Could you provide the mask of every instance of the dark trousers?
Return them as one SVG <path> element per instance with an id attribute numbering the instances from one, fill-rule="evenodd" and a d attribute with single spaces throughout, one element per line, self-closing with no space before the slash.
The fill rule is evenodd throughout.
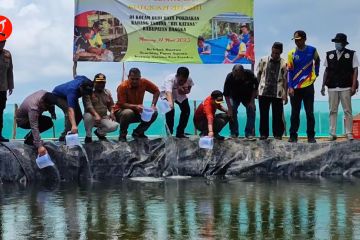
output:
<path id="1" fill-rule="evenodd" d="M 135 112 L 131 109 L 124 109 L 120 110 L 115 113 L 116 119 L 120 124 L 120 136 L 126 136 L 128 131 L 128 126 L 132 123 L 134 123 L 141 122 L 133 132 L 135 133 L 142 134 L 147 130 L 156 119 L 158 115 L 157 111 L 154 112 L 149 122 L 146 122 L 141 120 L 141 116 L 140 114 Z"/>
<path id="2" fill-rule="evenodd" d="M 2 136 L 3 122 L 3 113 L 6 106 L 7 96 L 7 91 L 0 91 L 0 136 Z"/>
<path id="3" fill-rule="evenodd" d="M 306 114 L 307 124 L 307 134 L 308 138 L 313 138 L 315 135 L 315 126 L 314 109 L 313 111 L 314 105 L 314 86 L 312 85 L 307 87 L 299 89 L 294 89 L 294 96 L 290 97 L 291 107 L 292 107 L 291 114 L 291 118 L 290 137 L 297 137 L 297 134 L 300 123 L 300 117 L 301 103 L 303 102 Z"/>
<path id="4" fill-rule="evenodd" d="M 189 104 L 188 99 L 186 99 L 182 102 L 175 101 L 175 103 L 179 105 L 181 112 L 178 126 L 177 127 L 177 134 L 184 134 L 185 129 L 187 125 L 190 114 L 190 108 Z M 167 113 L 166 114 L 166 123 L 171 134 L 173 134 L 174 120 L 175 113 L 175 109 L 173 109 Z"/>
<path id="5" fill-rule="evenodd" d="M 47 116 L 40 115 L 38 119 L 38 124 L 39 132 L 41 133 L 53 127 L 53 122 L 51 118 Z M 18 127 L 25 129 L 31 129 L 30 122 L 28 121 L 25 122 L 17 124 Z M 33 138 L 32 131 L 31 131 L 23 138 L 25 138 L 25 142 L 33 143 Z"/>
<path id="6" fill-rule="evenodd" d="M 263 136 L 268 137 L 269 135 L 269 115 L 270 105 L 272 109 L 272 126 L 273 136 L 276 137 L 280 137 L 282 136 L 284 132 L 283 111 L 283 103 L 281 98 L 272 97 L 260 96 L 259 97 L 260 120 L 260 129 L 259 127 L 260 135 Z"/>
<path id="7" fill-rule="evenodd" d="M 57 106 L 62 109 L 62 110 L 64 114 L 64 121 L 65 121 L 64 125 L 64 130 L 61 134 L 61 137 L 65 137 L 65 136 L 71 129 L 71 124 L 69 120 L 68 110 L 68 106 L 67 101 L 66 99 L 58 96 L 56 96 L 57 100 L 56 101 L 56 106 Z M 82 118 L 82 114 L 81 109 L 78 103 L 77 104 L 74 110 L 75 114 L 75 120 L 77 125 L 81 122 Z"/>
<path id="8" fill-rule="evenodd" d="M 245 133 L 245 136 L 255 136 L 255 124 L 256 112 L 256 108 L 251 108 L 248 103 L 245 103 L 238 100 L 231 99 L 230 98 L 231 103 L 233 112 L 233 116 L 229 123 L 230 131 L 232 136 L 239 136 L 239 125 L 237 116 L 238 114 L 238 108 L 241 102 L 245 107 L 246 109 L 247 120 L 246 121 Z"/>
<path id="9" fill-rule="evenodd" d="M 219 133 L 223 128 L 229 121 L 229 118 L 227 114 L 223 113 L 219 113 L 214 116 L 213 127 L 214 135 L 218 135 Z M 194 124 L 195 128 L 202 132 L 200 134 L 204 136 L 208 134 L 208 122 L 206 118 L 203 119 L 196 122 L 194 118 Z"/>

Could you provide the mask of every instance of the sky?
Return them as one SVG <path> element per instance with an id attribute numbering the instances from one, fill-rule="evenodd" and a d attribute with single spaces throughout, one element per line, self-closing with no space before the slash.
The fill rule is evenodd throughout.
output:
<path id="1" fill-rule="evenodd" d="M 13 25 L 13 32 L 6 44 L 5 48 L 11 51 L 13 57 L 15 85 L 14 93 L 8 99 L 8 103 L 20 103 L 28 95 L 38 90 L 43 89 L 50 91 L 57 85 L 72 80 L 72 65 L 74 2 L 70 0 L 58 0 L 54 1 L 38 0 L 0 0 L 0 14 L 9 18 Z M 349 43 L 348 48 L 360 52 L 360 15 L 358 11 L 360 7 L 360 0 L 344 0 L 340 1 L 332 0 L 255 0 L 254 7 L 255 50 L 257 61 L 263 56 L 269 55 L 273 41 L 279 41 L 284 43 L 284 52 L 282 57 L 287 58 L 287 52 L 296 46 L 291 39 L 294 31 L 301 29 L 307 33 L 307 44 L 317 48 L 323 63 L 326 51 L 333 50 L 335 45 L 330 41 L 339 31 L 347 34 Z M 201 100 L 210 94 L 212 90 L 218 89 L 222 90 L 226 75 L 231 71 L 232 65 L 228 64 L 224 65 L 216 64 L 209 65 L 193 64 L 181 64 L 190 68 L 190 74 L 195 83 L 189 98 Z M 121 80 L 123 73 L 121 63 L 78 62 L 77 74 L 85 75 L 92 79 L 95 74 L 101 72 L 107 76 L 107 88 L 111 90 L 116 101 L 116 88 Z M 137 67 L 141 70 L 142 76 L 160 85 L 168 74 L 174 73 L 180 65 L 168 64 L 137 63 L 125 63 L 126 72 L 132 67 Z M 315 84 L 316 90 L 315 99 L 327 101 L 327 96 L 322 98 L 320 91 L 324 68 L 321 64 L 320 75 Z M 146 95 L 146 99 L 150 99 L 150 95 Z M 360 98 L 360 93 L 354 97 Z"/>

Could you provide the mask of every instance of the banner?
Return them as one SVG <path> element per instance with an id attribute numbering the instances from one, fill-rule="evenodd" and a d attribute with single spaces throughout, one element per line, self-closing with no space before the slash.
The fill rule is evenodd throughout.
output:
<path id="1" fill-rule="evenodd" d="M 164 63 L 202 63 L 206 64 L 221 63 L 255 63 L 254 47 L 253 16 L 253 0 L 122 0 L 75 0 L 74 54 L 74 61 L 134 61 Z"/>

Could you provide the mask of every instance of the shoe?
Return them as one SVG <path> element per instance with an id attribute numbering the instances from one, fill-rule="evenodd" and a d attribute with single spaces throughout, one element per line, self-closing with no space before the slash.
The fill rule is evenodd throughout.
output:
<path id="1" fill-rule="evenodd" d="M 266 136 L 260 136 L 259 140 L 265 140 L 269 137 Z"/>
<path id="2" fill-rule="evenodd" d="M 348 135 L 347 134 L 347 138 L 349 141 L 353 141 L 354 139 L 352 134 Z"/>
<path id="3" fill-rule="evenodd" d="M 293 143 L 297 143 L 298 140 L 297 137 L 290 137 L 288 140 L 288 142 Z"/>
<path id="4" fill-rule="evenodd" d="M 308 143 L 316 143 L 316 139 L 312 137 L 310 138 L 308 138 Z"/>
<path id="5" fill-rule="evenodd" d="M 330 135 L 330 138 L 329 136 L 328 141 L 336 141 L 337 137 L 336 135 Z"/>
<path id="6" fill-rule="evenodd" d="M 250 141 L 256 141 L 256 138 L 254 136 L 248 135 L 250 136 L 246 136 L 245 139 L 245 140 Z"/>
<path id="7" fill-rule="evenodd" d="M 34 146 L 33 141 L 33 139 L 27 138 L 25 138 L 24 143 L 25 144 L 30 146 Z"/>
<path id="8" fill-rule="evenodd" d="M 137 138 L 148 139 L 148 137 L 143 133 L 139 134 L 141 133 L 133 132 L 132 135 L 133 138 Z"/>
<path id="9" fill-rule="evenodd" d="M 84 142 L 87 143 L 92 143 L 92 137 L 87 137 L 86 135 L 85 140 Z"/>
<path id="10" fill-rule="evenodd" d="M 65 136 L 60 136 L 58 140 L 60 142 L 64 142 L 65 140 Z"/>
<path id="11" fill-rule="evenodd" d="M 9 142 L 9 139 L 6 138 L 1 135 L 0 136 L 0 142 Z"/>
<path id="12" fill-rule="evenodd" d="M 120 142 L 126 142 L 127 140 L 126 135 L 120 135 L 118 139 Z"/>
<path id="13" fill-rule="evenodd" d="M 274 136 L 274 139 L 278 140 L 282 140 L 282 137 L 280 136 Z"/>
<path id="14" fill-rule="evenodd" d="M 176 134 L 176 138 L 183 138 L 185 139 L 190 138 L 184 134 Z"/>
<path id="15" fill-rule="evenodd" d="M 225 140 L 225 137 L 218 134 L 216 134 L 215 136 L 214 134 L 214 138 L 221 141 Z"/>
<path id="16" fill-rule="evenodd" d="M 107 141 L 107 138 L 105 136 L 99 135 L 98 131 L 97 133 L 97 128 L 94 132 L 94 133 L 98 138 L 100 141 Z"/>

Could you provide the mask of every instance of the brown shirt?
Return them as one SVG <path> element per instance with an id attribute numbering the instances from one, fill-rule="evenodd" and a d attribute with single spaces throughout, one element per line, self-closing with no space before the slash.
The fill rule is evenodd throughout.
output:
<path id="1" fill-rule="evenodd" d="M 105 89 L 104 91 L 100 92 L 93 91 L 92 95 L 87 95 L 83 97 L 83 101 L 85 112 L 90 112 L 90 109 L 94 109 L 101 117 L 103 117 L 107 116 L 108 110 L 109 110 L 113 107 L 114 103 L 111 94 L 109 90 Z"/>
<path id="2" fill-rule="evenodd" d="M 130 83 L 130 79 L 123 82 L 118 86 L 117 91 L 117 98 L 118 98 L 117 102 L 114 107 L 114 112 L 115 112 L 121 109 L 125 109 L 123 105 L 126 103 L 131 104 L 142 104 L 144 99 L 145 91 L 149 92 L 153 94 L 159 92 L 159 88 L 153 83 L 145 78 L 141 78 L 139 82 L 139 86 L 136 88 L 131 87 Z"/>

